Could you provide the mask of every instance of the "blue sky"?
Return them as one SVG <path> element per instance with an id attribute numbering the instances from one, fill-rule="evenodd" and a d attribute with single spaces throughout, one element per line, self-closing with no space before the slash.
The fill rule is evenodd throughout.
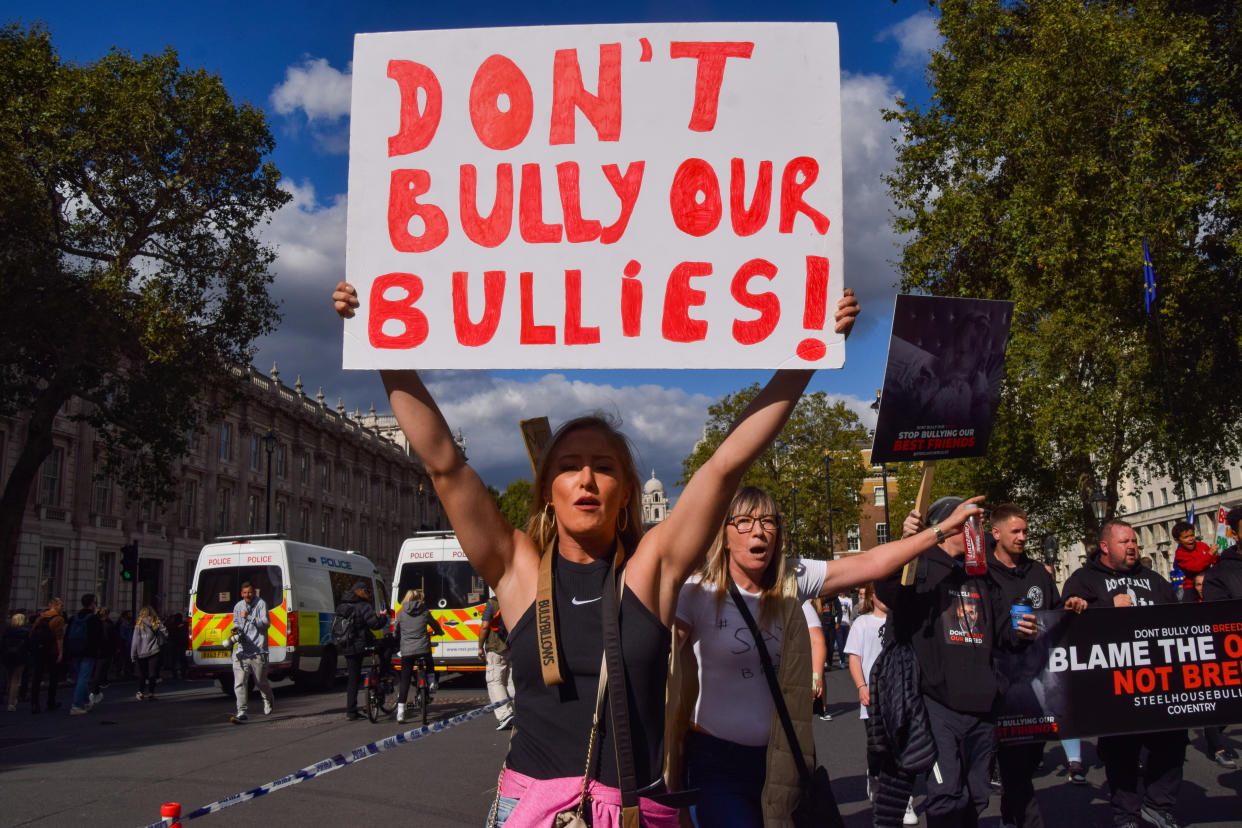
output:
<path id="1" fill-rule="evenodd" d="M 115 47 L 137 54 L 176 49 L 184 66 L 205 68 L 220 75 L 233 96 L 266 110 L 277 145 L 273 156 L 294 198 L 264 231 L 266 240 L 279 248 L 273 291 L 285 315 L 277 332 L 260 342 L 254 364 L 266 373 L 277 361 L 282 380 L 292 385 L 299 374 L 312 396 L 321 386 L 330 406 L 342 399 L 347 409 L 386 411 L 386 401 L 376 373 L 340 370 L 340 329 L 325 297 L 344 270 L 348 113 L 353 34 L 360 32 L 544 24 L 722 20 L 831 20 L 840 26 L 844 141 L 846 278 L 864 303 L 864 317 L 848 343 L 845 369 L 819 372 L 811 387 L 844 399 L 871 423 L 869 405 L 882 380 L 897 274 L 891 263 L 899 255 L 882 177 L 892 167 L 894 126 L 883 122 L 881 112 L 899 94 L 919 102 L 928 96 L 923 75 L 928 51 L 939 43 L 934 18 L 923 1 L 899 0 L 747 3 L 719 0 L 582 4 L 568 2 L 372 3 L 244 3 L 230 1 L 205 4 L 134 2 L 114 4 L 12 0 L 4 5 L 6 20 L 46 22 L 63 59 L 89 63 Z M 516 426 L 519 419 L 546 414 L 554 421 L 599 408 L 619 416 L 638 449 L 644 477 L 653 469 L 674 495 L 681 462 L 702 430 L 708 405 L 720 396 L 766 378 L 765 371 L 667 371 L 487 372 L 428 372 L 426 377 L 453 428 L 464 431 L 471 460 L 489 482 L 502 488 L 514 477 L 530 475 Z"/>

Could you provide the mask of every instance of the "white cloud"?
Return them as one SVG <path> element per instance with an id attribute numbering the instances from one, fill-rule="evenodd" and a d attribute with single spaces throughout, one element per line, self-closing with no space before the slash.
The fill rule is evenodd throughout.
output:
<path id="1" fill-rule="evenodd" d="M 342 72 L 332 67 L 325 58 L 308 58 L 300 64 L 286 68 L 285 81 L 275 87 L 271 95 L 272 105 L 279 114 L 292 115 L 300 109 L 311 123 L 318 121 L 335 121 L 349 114 L 351 90 L 351 68 Z"/>
<path id="2" fill-rule="evenodd" d="M 346 195 L 338 193 L 329 204 L 319 204 L 313 183 L 307 180 L 300 183 L 285 179 L 279 184 L 283 190 L 292 194 L 293 198 L 277 212 L 262 233 L 264 242 L 277 246 L 278 257 L 275 267 L 278 285 L 292 289 L 302 285 L 323 285 L 335 274 L 343 274 L 346 236 Z"/>
<path id="3" fill-rule="evenodd" d="M 855 290 L 864 306 L 886 307 L 891 301 L 899 277 L 892 263 L 898 256 L 897 237 L 891 225 L 891 202 L 883 178 L 894 169 L 896 159 L 894 139 L 899 133 L 898 124 L 883 120 L 882 109 L 893 107 L 899 92 L 888 78 L 879 75 L 842 73 L 842 95 L 844 210 L 847 281 Z"/>
<path id="4" fill-rule="evenodd" d="M 930 52 L 940 49 L 942 41 L 938 28 L 938 17 L 929 11 L 922 11 L 882 31 L 876 36 L 879 41 L 890 39 L 896 40 L 899 46 L 899 53 L 896 61 L 897 67 L 906 68 L 925 65 L 928 61 Z"/>
<path id="5" fill-rule="evenodd" d="M 333 68 L 325 58 L 307 58 L 300 64 L 286 68 L 285 80 L 273 89 L 270 99 L 275 112 L 292 119 L 299 113 L 304 114 L 311 137 L 320 150 L 333 154 L 345 154 L 348 150 L 348 136 L 345 121 L 350 112 L 351 89 L 351 66 L 342 71 Z"/>

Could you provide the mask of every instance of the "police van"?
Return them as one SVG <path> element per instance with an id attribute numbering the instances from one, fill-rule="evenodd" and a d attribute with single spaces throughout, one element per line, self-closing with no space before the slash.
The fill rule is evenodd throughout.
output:
<path id="1" fill-rule="evenodd" d="M 425 594 L 425 603 L 444 631 L 444 636 L 432 636 L 432 651 L 437 671 L 483 671 L 487 665 L 478 655 L 481 616 L 490 592 L 482 577 L 474 571 L 461 548 L 453 531 L 424 531 L 406 539 L 400 548 L 393 577 L 392 605 L 397 609 L 409 589 L 422 589 Z"/>
<path id="2" fill-rule="evenodd" d="M 384 610 L 388 590 L 370 560 L 358 554 L 285 539 L 283 535 L 224 536 L 203 547 L 199 556 L 189 598 L 191 678 L 216 678 L 224 692 L 231 694 L 233 682 L 230 638 L 232 634 L 234 605 L 239 601 L 241 584 L 249 581 L 268 608 L 269 675 L 273 681 L 288 678 L 328 688 L 345 664 L 331 643 L 331 628 L 336 605 L 358 579 L 369 583 L 377 612 Z"/>

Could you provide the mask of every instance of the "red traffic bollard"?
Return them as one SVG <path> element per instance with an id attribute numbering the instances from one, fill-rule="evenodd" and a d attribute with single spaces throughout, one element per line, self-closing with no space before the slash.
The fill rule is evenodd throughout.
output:
<path id="1" fill-rule="evenodd" d="M 181 828 L 181 807 L 179 803 L 173 802 L 161 805 L 161 817 L 168 828 Z"/>

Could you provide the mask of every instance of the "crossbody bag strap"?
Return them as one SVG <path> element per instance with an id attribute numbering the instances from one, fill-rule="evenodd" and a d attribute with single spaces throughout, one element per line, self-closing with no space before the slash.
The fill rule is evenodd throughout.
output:
<path id="1" fill-rule="evenodd" d="M 611 723 L 618 770 L 618 779 L 621 796 L 623 828 L 639 828 L 640 816 L 627 695 L 627 684 L 623 661 L 619 620 L 619 602 L 624 589 L 624 577 L 618 578 L 614 567 L 610 567 L 603 594 L 603 618 L 604 654 L 612 679 L 609 688 Z"/>
<path id="2" fill-rule="evenodd" d="M 545 686 L 555 686 L 564 683 L 564 675 L 560 659 L 555 611 L 554 560 L 558 554 L 555 542 L 540 558 L 535 602 L 537 643 L 543 681 Z M 623 546 L 618 541 L 611 570 L 614 574 L 621 566 L 625 557 Z"/>
<path id="3" fill-rule="evenodd" d="M 733 602 L 746 622 L 754 639 L 769 689 L 792 752 L 799 777 L 804 785 L 809 784 L 810 772 L 801 751 L 777 678 L 771 659 L 756 623 L 735 585 L 731 584 L 729 589 Z"/>

